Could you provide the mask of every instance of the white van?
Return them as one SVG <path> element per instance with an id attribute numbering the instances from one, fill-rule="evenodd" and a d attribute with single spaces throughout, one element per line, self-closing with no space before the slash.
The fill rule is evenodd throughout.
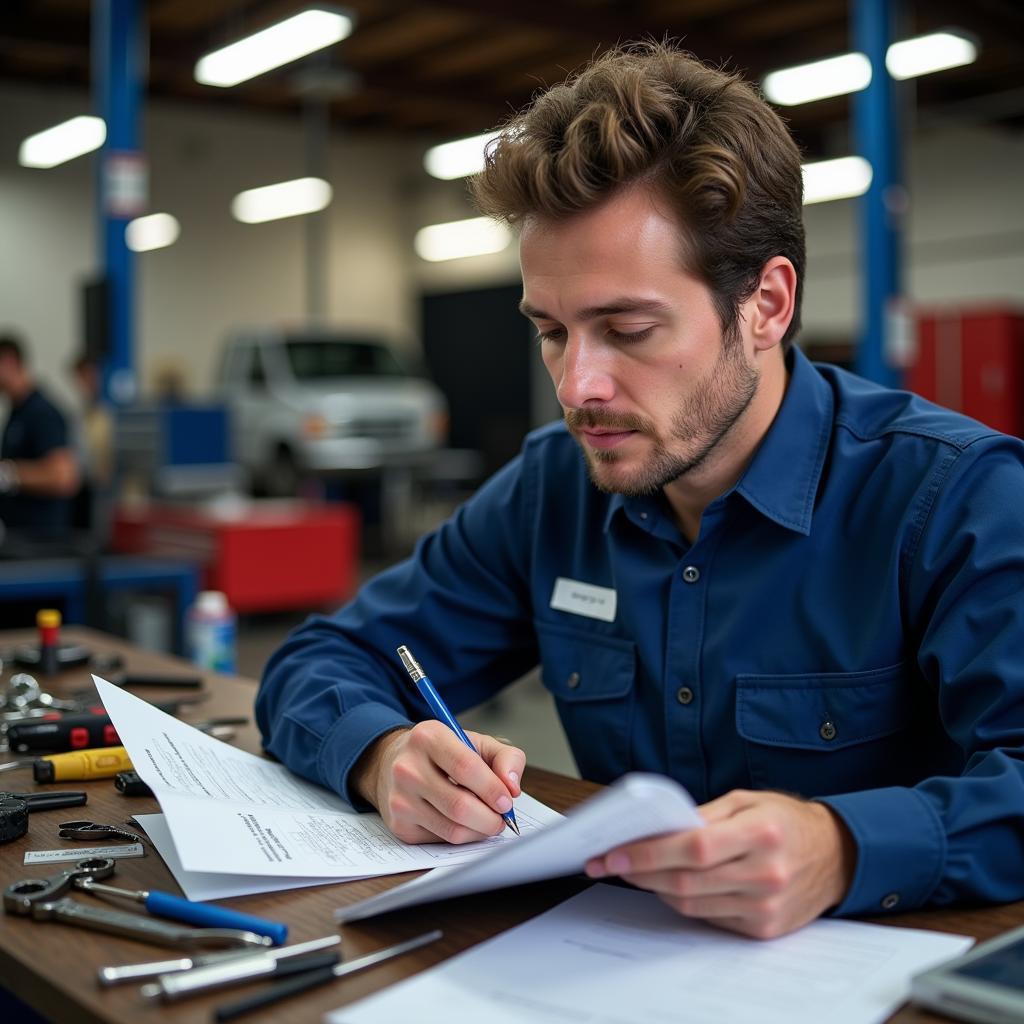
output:
<path id="1" fill-rule="evenodd" d="M 387 466 L 417 464 L 446 443 L 449 411 L 444 396 L 434 384 L 408 366 L 403 354 L 380 338 L 323 329 L 264 329 L 241 330 L 229 337 L 219 371 L 218 390 L 231 411 L 235 454 L 256 485 L 271 495 L 293 495 L 300 479 L 307 475 L 324 475 L 380 469 Z"/>

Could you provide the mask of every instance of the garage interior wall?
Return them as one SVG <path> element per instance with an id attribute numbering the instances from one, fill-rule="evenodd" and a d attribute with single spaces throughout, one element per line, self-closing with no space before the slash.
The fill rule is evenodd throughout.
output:
<path id="1" fill-rule="evenodd" d="M 181 239 L 168 249 L 138 255 L 138 364 L 143 389 L 151 386 L 153 374 L 168 360 L 184 365 L 191 392 L 208 393 L 224 334 L 235 325 L 301 321 L 305 312 L 303 218 L 248 226 L 231 219 L 230 198 L 242 189 L 304 175 L 301 120 L 155 102 L 146 109 L 143 139 L 150 161 L 151 210 L 172 212 L 181 222 Z M 512 283 L 519 276 L 515 246 L 495 256 L 427 265 L 412 253 L 412 235 L 421 225 L 473 215 L 464 198 L 464 183 L 428 180 L 419 163 L 426 143 L 337 134 L 332 143 L 328 311 L 332 323 L 379 330 L 406 344 L 416 345 L 419 294 Z M 25 136 L 90 108 L 86 94 L 0 87 L 0 324 L 20 330 L 29 341 L 37 370 L 56 390 L 69 394 L 66 365 L 79 343 L 79 280 L 95 271 L 93 159 L 80 159 L 48 171 L 22 169 L 16 165 L 17 147 Z M 991 301 L 1024 304 L 1024 136 L 963 124 L 918 131 L 907 150 L 910 199 L 907 239 L 907 291 L 913 303 L 960 305 Z M 848 340 L 855 335 L 858 310 L 854 200 L 806 207 L 809 263 L 804 309 L 805 341 Z"/>

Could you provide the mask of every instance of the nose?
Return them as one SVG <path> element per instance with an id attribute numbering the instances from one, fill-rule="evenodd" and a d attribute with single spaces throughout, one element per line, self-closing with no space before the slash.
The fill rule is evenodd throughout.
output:
<path id="1" fill-rule="evenodd" d="M 614 380 L 608 360 L 608 354 L 599 346 L 583 337 L 570 335 L 553 366 L 548 367 L 556 386 L 556 395 L 563 408 L 580 408 L 588 402 L 609 402 L 615 395 Z"/>

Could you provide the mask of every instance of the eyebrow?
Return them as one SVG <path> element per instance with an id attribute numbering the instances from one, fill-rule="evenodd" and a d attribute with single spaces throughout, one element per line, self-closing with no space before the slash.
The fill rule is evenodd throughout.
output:
<path id="1" fill-rule="evenodd" d="M 588 320 L 623 313 L 660 313 L 667 312 L 669 307 L 666 303 L 656 300 L 627 297 L 622 297 L 600 306 L 588 307 L 579 311 L 577 319 Z M 524 316 L 535 319 L 556 320 L 553 316 L 533 306 L 524 299 L 519 304 L 519 310 Z"/>

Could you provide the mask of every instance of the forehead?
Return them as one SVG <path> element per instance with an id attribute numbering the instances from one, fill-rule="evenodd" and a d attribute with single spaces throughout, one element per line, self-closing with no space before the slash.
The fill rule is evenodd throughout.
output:
<path id="1" fill-rule="evenodd" d="M 520 238 L 520 259 L 526 303 L 545 310 L 559 303 L 576 306 L 601 306 L 609 294 L 643 294 L 663 298 L 696 281 L 684 268 L 684 232 L 665 202 L 649 190 L 638 186 L 618 193 L 594 208 L 560 219 L 532 216 L 525 219 Z"/>

